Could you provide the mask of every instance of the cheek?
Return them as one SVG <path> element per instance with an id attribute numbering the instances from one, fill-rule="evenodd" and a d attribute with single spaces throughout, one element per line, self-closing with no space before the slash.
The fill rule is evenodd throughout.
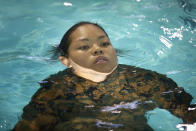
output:
<path id="1" fill-rule="evenodd" d="M 113 62 L 116 63 L 118 62 L 118 60 L 116 52 L 113 52 L 113 56 L 112 59 L 113 57 Z"/>
<path id="2" fill-rule="evenodd" d="M 70 54 L 70 58 L 76 63 L 82 66 L 85 66 L 89 64 L 91 58 L 89 53 L 88 52 L 84 52 L 77 51 L 73 52 Z"/>
<path id="3" fill-rule="evenodd" d="M 117 59 L 117 55 L 115 50 L 112 48 L 109 50 L 109 54 L 112 59 L 116 60 Z"/>

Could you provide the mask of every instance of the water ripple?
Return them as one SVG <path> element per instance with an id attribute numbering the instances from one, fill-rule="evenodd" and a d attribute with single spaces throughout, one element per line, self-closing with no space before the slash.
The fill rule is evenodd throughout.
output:
<path id="1" fill-rule="evenodd" d="M 105 128 L 118 128 L 123 126 L 123 124 L 114 124 L 110 122 L 104 122 L 100 120 L 98 120 L 96 124 L 98 126 L 96 127 Z"/>
<path id="2" fill-rule="evenodd" d="M 107 106 L 105 107 L 100 111 L 104 112 L 108 112 L 113 111 L 117 109 L 133 109 L 137 108 L 137 107 L 140 103 L 140 102 L 136 100 L 136 101 L 126 103 L 122 102 L 119 104 L 114 104 L 114 106 Z"/>

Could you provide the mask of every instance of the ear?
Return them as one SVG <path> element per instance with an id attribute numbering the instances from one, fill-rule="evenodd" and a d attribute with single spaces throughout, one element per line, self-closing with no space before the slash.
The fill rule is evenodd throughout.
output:
<path id="1" fill-rule="evenodd" d="M 58 58 L 61 63 L 69 68 L 71 68 L 72 67 L 68 58 L 64 56 L 59 56 L 59 58 Z"/>

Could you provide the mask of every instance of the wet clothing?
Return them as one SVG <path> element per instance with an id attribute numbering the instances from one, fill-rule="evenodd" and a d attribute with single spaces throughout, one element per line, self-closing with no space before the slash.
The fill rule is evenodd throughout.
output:
<path id="1" fill-rule="evenodd" d="M 176 116 L 183 119 L 184 123 L 192 123 L 196 122 L 196 110 L 192 110 L 188 111 L 188 108 L 191 107 L 190 103 L 192 99 L 192 96 L 185 92 L 183 88 L 178 87 L 176 83 L 172 79 L 168 78 L 164 75 L 148 70 L 132 66 L 123 65 L 119 64 L 117 68 L 113 73 L 109 75 L 105 81 L 97 83 L 87 80 L 76 75 L 72 71 L 72 69 L 67 69 L 49 77 L 41 82 L 41 88 L 33 95 L 32 99 L 28 105 L 24 107 L 23 112 L 22 119 L 18 122 L 13 130 L 20 131 L 71 131 L 75 130 L 90 131 L 97 130 L 104 131 L 102 130 L 142 131 L 149 131 L 153 130 L 147 123 L 147 118 L 145 117 L 145 113 L 157 107 L 166 109 Z"/>

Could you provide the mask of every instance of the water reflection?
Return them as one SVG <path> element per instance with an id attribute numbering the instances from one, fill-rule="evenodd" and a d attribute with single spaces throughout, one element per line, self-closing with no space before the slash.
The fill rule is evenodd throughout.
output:
<path id="1" fill-rule="evenodd" d="M 196 17 L 195 19 L 191 17 L 187 16 L 189 17 L 184 17 L 180 16 L 180 18 L 185 22 L 183 23 L 187 26 L 190 26 L 192 30 L 196 27 Z"/>
<path id="2" fill-rule="evenodd" d="M 190 0 L 178 0 L 179 5 L 184 9 L 184 12 L 189 16 L 180 16 L 180 17 L 184 22 L 185 25 L 190 26 L 192 30 L 195 29 L 196 25 L 196 3 L 193 3 L 196 1 Z"/>
<path id="3" fill-rule="evenodd" d="M 133 109 L 137 108 L 137 106 L 141 103 L 137 100 L 135 101 L 126 103 L 122 102 L 119 104 L 114 104 L 114 106 L 107 106 L 105 107 L 100 111 L 104 112 L 108 112 L 113 111 L 119 109 Z"/>
<path id="4" fill-rule="evenodd" d="M 178 0 L 179 5 L 183 8 L 184 8 L 184 11 L 188 14 L 194 16 L 192 15 L 196 16 L 196 13 L 193 12 L 196 12 L 196 4 L 192 2 L 195 2 L 191 0 Z"/>
<path id="5" fill-rule="evenodd" d="M 102 128 L 118 128 L 123 126 L 123 124 L 114 124 L 110 122 L 104 122 L 100 120 L 97 120 L 96 125 L 97 127 Z"/>

